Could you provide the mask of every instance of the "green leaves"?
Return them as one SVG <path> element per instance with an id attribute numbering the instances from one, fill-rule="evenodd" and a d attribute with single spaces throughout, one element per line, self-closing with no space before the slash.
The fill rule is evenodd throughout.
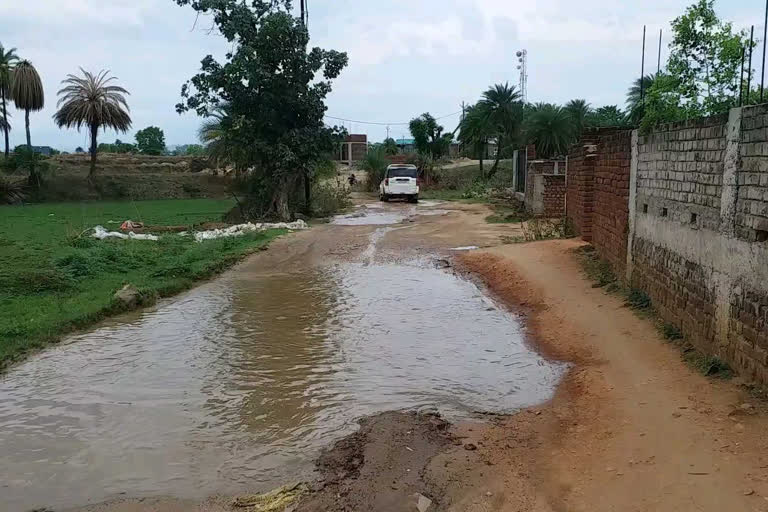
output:
<path id="1" fill-rule="evenodd" d="M 330 81 L 338 77 L 348 61 L 345 53 L 317 48 L 308 49 L 309 35 L 303 23 L 288 12 L 291 4 L 286 0 L 252 0 L 247 3 L 237 0 L 175 0 L 181 5 L 189 5 L 199 12 L 212 14 L 217 29 L 235 45 L 222 63 L 209 56 L 203 59 L 200 73 L 192 77 L 181 89 L 182 101 L 176 106 L 179 112 L 194 111 L 211 121 L 202 134 L 210 152 L 215 150 L 219 162 L 250 173 L 252 200 L 261 203 L 248 210 L 263 212 L 271 216 L 287 217 L 298 202 L 295 192 L 297 181 L 311 179 L 312 169 L 329 153 L 334 151 L 341 135 L 341 130 L 324 126 L 325 99 L 331 90 Z M 223 106 L 226 111 L 224 116 L 216 114 Z"/>
<path id="2" fill-rule="evenodd" d="M 150 126 L 146 128 L 138 131 L 135 136 L 137 142 L 137 146 L 140 153 L 148 155 L 162 155 L 166 150 L 164 134 L 160 128 L 154 126 Z"/>
<path id="3" fill-rule="evenodd" d="M 429 156 L 433 159 L 438 159 L 447 154 L 453 137 L 452 133 L 443 134 L 444 127 L 438 124 L 434 117 L 428 113 L 424 113 L 419 117 L 412 119 L 409 124 L 409 128 L 412 135 L 418 152 L 423 155 Z"/>

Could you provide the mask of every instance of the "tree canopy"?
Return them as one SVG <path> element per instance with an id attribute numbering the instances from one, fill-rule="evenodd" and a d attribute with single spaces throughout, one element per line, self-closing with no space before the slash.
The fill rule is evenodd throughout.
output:
<path id="1" fill-rule="evenodd" d="M 182 101 L 176 106 L 179 112 L 193 111 L 208 119 L 225 104 L 227 108 L 226 115 L 216 120 L 218 133 L 230 144 L 238 147 L 239 151 L 230 154 L 228 163 L 249 171 L 250 186 L 248 212 L 254 216 L 272 216 L 287 220 L 297 208 L 296 188 L 302 179 L 308 184 L 315 169 L 336 147 L 342 130 L 324 126 L 325 98 L 331 90 L 331 81 L 338 77 L 348 60 L 346 53 L 318 48 L 308 50 L 309 36 L 303 21 L 290 15 L 290 0 L 253 0 L 247 4 L 238 0 L 174 0 L 180 5 L 188 5 L 198 12 L 211 15 L 218 30 L 233 46 L 221 63 L 209 54 L 202 60 L 201 72 L 192 77 L 181 89 Z"/>
<path id="2" fill-rule="evenodd" d="M 138 131 L 135 136 L 137 143 L 137 148 L 141 154 L 150 155 L 162 155 L 166 149 L 164 133 L 160 128 L 153 126 L 148 127 Z"/>
<path id="3" fill-rule="evenodd" d="M 435 118 L 430 113 L 425 113 L 420 116 L 411 120 L 409 124 L 409 128 L 417 150 L 420 154 L 431 157 L 433 159 L 438 159 L 448 154 L 449 149 L 453 136 L 451 133 L 443 134 L 444 127 L 438 124 Z"/>

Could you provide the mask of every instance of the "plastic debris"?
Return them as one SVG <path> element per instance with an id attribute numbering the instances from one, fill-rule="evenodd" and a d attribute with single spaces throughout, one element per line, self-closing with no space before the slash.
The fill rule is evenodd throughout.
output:
<path id="1" fill-rule="evenodd" d="M 308 484 L 302 483 L 287 485 L 264 494 L 254 495 L 248 495 L 237 497 L 232 503 L 234 507 L 247 509 L 250 512 L 282 512 L 288 506 L 309 492 Z"/>
<path id="2" fill-rule="evenodd" d="M 250 223 L 234 225 L 226 228 L 199 232 L 195 233 L 195 240 L 199 242 L 205 240 L 221 238 L 242 236 L 248 233 L 258 232 L 270 229 L 279 229 L 300 230 L 309 229 L 305 221 L 300 219 L 293 222 L 287 223 L 283 222 L 277 223 Z"/>
<path id="3" fill-rule="evenodd" d="M 120 229 L 124 231 L 128 231 L 134 229 L 139 229 L 144 228 L 144 224 L 141 222 L 137 222 L 130 220 L 126 220 L 121 224 Z"/>
<path id="4" fill-rule="evenodd" d="M 152 240 L 154 241 L 159 240 L 157 236 L 149 234 L 139 234 L 131 232 L 127 233 L 123 233 L 112 231 L 108 231 L 102 226 L 99 225 L 94 227 L 92 237 L 102 240 L 108 238 L 133 239 L 138 240 Z"/>
<path id="5" fill-rule="evenodd" d="M 455 251 L 464 251 L 475 250 L 479 248 L 478 246 L 463 246 L 461 247 L 455 247 L 450 249 L 450 250 Z"/>

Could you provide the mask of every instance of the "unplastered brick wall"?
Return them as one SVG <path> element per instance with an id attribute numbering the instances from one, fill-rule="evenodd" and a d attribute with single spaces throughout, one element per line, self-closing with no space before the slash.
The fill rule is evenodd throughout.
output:
<path id="1" fill-rule="evenodd" d="M 568 157 L 566 216 L 574 230 L 584 241 L 592 241 L 592 222 L 594 199 L 594 167 L 597 157 L 598 136 L 583 137 L 580 142 L 572 147 Z"/>
<path id="2" fill-rule="evenodd" d="M 694 214 L 697 226 L 709 229 L 717 229 L 720 224 L 720 216 L 724 161 L 726 116 L 719 116 L 665 125 L 652 133 L 639 137 L 638 166 L 637 173 L 638 201 L 642 209 L 656 215 L 660 215 L 679 222 L 691 222 Z"/>
<path id="3" fill-rule="evenodd" d="M 562 174 L 557 175 L 542 175 L 543 183 L 543 216 L 551 218 L 559 218 L 564 216 L 566 188 L 566 176 Z"/>
<path id="4" fill-rule="evenodd" d="M 742 126 L 740 150 L 741 166 L 738 178 L 738 198 L 736 206 L 736 226 L 739 236 L 751 241 L 768 239 L 768 105 L 760 105 L 755 107 L 745 108 L 742 115 Z"/>
<path id="5" fill-rule="evenodd" d="M 720 357 L 747 379 L 768 385 L 768 243 L 763 228 L 768 215 L 768 107 L 761 105 L 733 110 L 727 115 L 664 125 L 648 134 L 636 135 L 631 192 L 629 250 L 626 276 L 633 286 L 647 292 L 662 320 L 681 330 L 687 339 L 705 353 Z"/>
<path id="6" fill-rule="evenodd" d="M 610 132 L 601 136 L 598 141 L 596 161 L 594 165 L 594 209 L 592 217 L 592 243 L 601 257 L 609 261 L 618 274 L 624 274 L 626 262 L 629 208 L 628 203 L 630 175 L 632 131 L 628 130 Z"/>
<path id="7" fill-rule="evenodd" d="M 546 183 L 542 175 L 564 175 L 566 168 L 565 160 L 548 159 L 544 160 L 529 160 L 527 166 L 527 171 L 524 200 L 526 211 L 535 215 L 545 215 L 544 202 Z M 532 146 L 528 146 L 528 154 L 532 154 Z M 563 216 L 563 208 L 557 216 Z M 563 187 L 565 182 L 563 178 Z"/>

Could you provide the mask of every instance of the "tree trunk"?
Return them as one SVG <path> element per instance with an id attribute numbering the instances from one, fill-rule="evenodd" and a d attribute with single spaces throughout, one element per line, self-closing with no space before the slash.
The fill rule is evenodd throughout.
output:
<path id="1" fill-rule="evenodd" d="M 277 182 L 276 187 L 273 193 L 272 203 L 270 209 L 270 213 L 275 216 L 278 220 L 287 222 L 290 221 L 290 213 L 288 201 L 290 188 L 287 178 L 281 177 Z"/>
<path id="2" fill-rule="evenodd" d="M 0 88 L 0 96 L 2 99 L 2 111 L 4 123 L 3 127 L 4 131 L 5 153 L 5 157 L 8 158 L 9 154 L 9 137 L 7 121 L 6 98 L 4 89 Z"/>
<path id="3" fill-rule="evenodd" d="M 503 137 L 499 136 L 497 139 L 497 152 L 495 161 L 489 173 L 488 178 L 492 178 L 497 170 L 501 155 L 502 147 Z"/>
<path id="4" fill-rule="evenodd" d="M 89 180 L 93 178 L 95 174 L 96 169 L 97 147 L 97 138 L 98 126 L 93 124 L 90 128 L 91 132 L 91 145 L 90 152 L 91 154 L 90 163 Z"/>
<path id="5" fill-rule="evenodd" d="M 311 182 L 310 173 L 307 171 L 305 171 L 304 176 L 304 185 L 305 207 L 305 213 L 309 216 L 311 213 L 312 208 L 311 201 Z"/>
<path id="6" fill-rule="evenodd" d="M 31 140 L 30 130 L 29 115 L 30 112 L 29 109 L 25 109 L 25 119 L 26 135 L 26 139 L 28 148 L 31 152 L 32 149 Z"/>

